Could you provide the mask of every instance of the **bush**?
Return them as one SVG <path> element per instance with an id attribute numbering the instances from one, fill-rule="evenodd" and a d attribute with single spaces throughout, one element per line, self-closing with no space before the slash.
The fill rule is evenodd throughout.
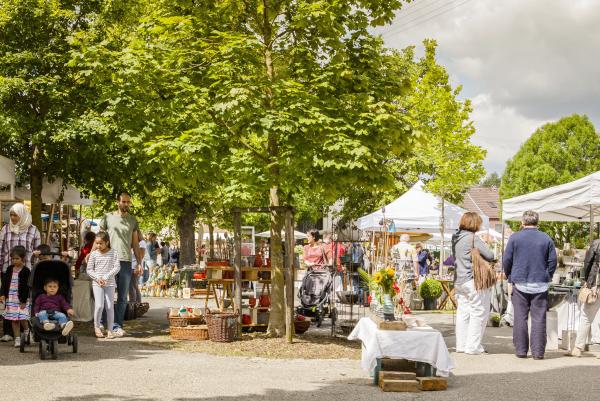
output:
<path id="1" fill-rule="evenodd" d="M 442 287 L 441 283 L 437 280 L 428 278 L 423 282 L 419 288 L 419 292 L 420 296 L 424 299 L 436 299 L 440 297 L 442 293 Z"/>

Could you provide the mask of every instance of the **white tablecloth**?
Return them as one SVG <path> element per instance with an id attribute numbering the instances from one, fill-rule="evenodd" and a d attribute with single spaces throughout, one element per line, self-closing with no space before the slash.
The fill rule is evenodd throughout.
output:
<path id="1" fill-rule="evenodd" d="M 361 366 L 365 371 L 373 372 L 377 364 L 376 359 L 385 357 L 429 363 L 436 368 L 438 376 L 447 377 L 454 366 L 447 347 L 441 333 L 431 328 L 416 328 L 405 331 L 389 330 L 379 330 L 375 322 L 369 318 L 361 318 L 357 325 L 347 338 L 351 340 L 358 339 L 362 341 L 362 351 Z"/>
<path id="2" fill-rule="evenodd" d="M 562 338 L 562 330 L 572 330 L 577 331 L 579 327 L 580 315 L 580 307 L 575 299 L 569 299 L 571 300 L 560 303 L 555 309 L 558 315 L 558 332 L 559 338 Z M 598 314 L 592 324 L 591 337 L 591 343 L 600 343 L 600 314 Z"/>

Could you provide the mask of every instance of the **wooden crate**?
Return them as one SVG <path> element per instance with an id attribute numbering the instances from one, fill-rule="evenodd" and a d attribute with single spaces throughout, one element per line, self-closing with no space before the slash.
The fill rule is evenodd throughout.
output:
<path id="1" fill-rule="evenodd" d="M 412 379 L 414 380 L 383 380 L 379 382 L 379 387 L 385 392 L 416 392 L 420 391 L 419 386 L 419 381 Z"/>
<path id="2" fill-rule="evenodd" d="M 419 383 L 419 388 L 424 391 L 443 391 L 447 389 L 447 379 L 440 377 L 420 377 L 416 379 Z"/>

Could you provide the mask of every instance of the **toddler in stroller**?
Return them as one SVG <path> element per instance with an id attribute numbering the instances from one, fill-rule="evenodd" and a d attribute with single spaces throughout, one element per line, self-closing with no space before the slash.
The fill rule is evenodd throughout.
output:
<path id="1" fill-rule="evenodd" d="M 45 280 L 44 288 L 45 294 L 38 295 L 34 303 L 34 313 L 46 331 L 51 331 L 56 329 L 56 323 L 50 321 L 50 318 L 58 323 L 61 330 L 61 334 L 65 336 L 69 334 L 73 327 L 73 322 L 68 319 L 67 314 L 70 318 L 74 315 L 74 311 L 65 299 L 63 295 L 58 294 L 59 286 L 59 281 L 53 278 L 49 278 Z"/>
<path id="2" fill-rule="evenodd" d="M 29 285 L 31 292 L 31 299 L 33 306 L 33 312 L 30 323 L 35 341 L 39 342 L 40 359 L 46 359 L 49 355 L 56 360 L 59 343 L 65 343 L 72 347 L 72 352 L 77 354 L 78 346 L 77 335 L 71 332 L 75 324 L 67 318 L 74 315 L 74 311 L 71 306 L 73 281 L 69 265 L 61 260 L 41 260 L 32 269 Z M 25 352 L 23 344 L 20 351 Z"/>

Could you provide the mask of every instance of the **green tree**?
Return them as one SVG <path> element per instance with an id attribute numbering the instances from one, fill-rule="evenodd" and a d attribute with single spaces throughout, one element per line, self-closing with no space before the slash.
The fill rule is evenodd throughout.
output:
<path id="1" fill-rule="evenodd" d="M 502 179 L 500 190 L 501 199 L 507 199 L 553 186 L 569 182 L 600 170 L 600 139 L 595 128 L 587 116 L 575 115 L 563 118 L 556 122 L 546 124 L 536 130 L 532 135 L 521 147 L 512 159 L 508 161 Z M 586 237 L 589 227 L 582 223 L 543 223 L 540 227 L 554 237 L 560 246 L 565 242 L 571 242 L 580 241 Z"/>
<path id="2" fill-rule="evenodd" d="M 85 28 L 87 7 L 76 9 L 74 2 L 41 1 L 33 0 L 8 0 L 0 2 L 0 153 L 15 160 L 21 180 L 30 182 L 33 223 L 41 229 L 42 181 L 44 175 L 50 179 L 63 174 L 72 150 L 68 144 L 55 141 L 54 136 L 78 110 L 82 97 L 73 88 L 75 83 L 66 66 L 69 56 L 68 39 L 74 31 Z"/>
<path id="3" fill-rule="evenodd" d="M 495 172 L 488 174 L 480 183 L 481 188 L 482 187 L 494 187 L 499 188 L 501 184 L 501 177 Z"/>

